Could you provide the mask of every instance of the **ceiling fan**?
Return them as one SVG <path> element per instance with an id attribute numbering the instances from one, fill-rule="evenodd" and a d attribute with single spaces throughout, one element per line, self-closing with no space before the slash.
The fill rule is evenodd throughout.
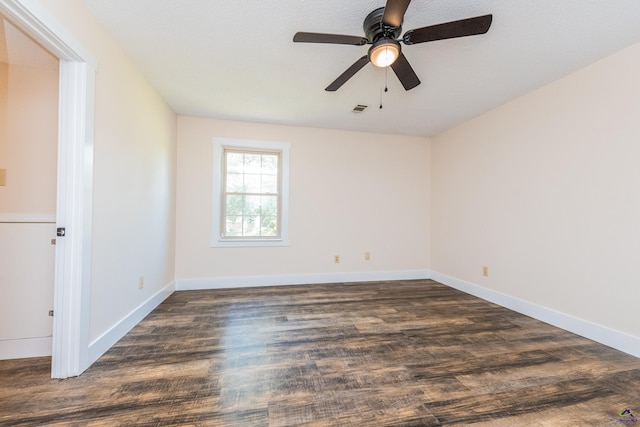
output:
<path id="1" fill-rule="evenodd" d="M 293 42 L 339 44 L 361 46 L 367 44 L 371 44 L 367 54 L 360 58 L 328 86 L 324 90 L 329 91 L 336 91 L 369 62 L 379 67 L 391 67 L 406 90 L 412 89 L 420 84 L 420 80 L 402 52 L 400 42 L 409 45 L 439 40 L 483 34 L 487 32 L 492 22 L 491 14 L 408 30 L 399 40 L 404 16 L 411 0 L 387 0 L 385 7 L 378 8 L 369 13 L 364 20 L 363 26 L 365 37 L 348 35 L 302 32 L 297 32 L 293 37 Z"/>

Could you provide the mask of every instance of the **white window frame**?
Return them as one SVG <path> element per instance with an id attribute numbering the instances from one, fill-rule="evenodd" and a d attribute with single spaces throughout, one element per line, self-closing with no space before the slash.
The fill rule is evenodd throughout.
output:
<path id="1" fill-rule="evenodd" d="M 288 220 L 289 202 L 289 168 L 290 144 L 281 142 L 246 140 L 223 138 L 213 138 L 213 193 L 212 216 L 212 238 L 210 242 L 210 247 L 250 247 L 289 246 Z M 224 238 L 222 232 L 222 203 L 224 175 L 223 161 L 225 149 L 232 149 L 263 151 L 275 151 L 280 153 L 281 158 L 280 171 L 281 175 L 280 192 L 280 236 L 271 238 L 242 237 Z"/>

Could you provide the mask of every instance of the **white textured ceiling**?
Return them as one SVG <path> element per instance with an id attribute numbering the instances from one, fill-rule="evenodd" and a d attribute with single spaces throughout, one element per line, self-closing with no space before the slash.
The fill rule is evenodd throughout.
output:
<path id="1" fill-rule="evenodd" d="M 385 0 L 276 0 L 84 0 L 88 7 L 178 114 L 291 125 L 427 136 L 436 134 L 640 41 L 640 0 L 413 0 L 407 9 L 403 30 L 491 13 L 494 23 L 487 34 L 402 47 L 422 84 L 406 92 L 390 69 L 388 76 L 389 91 L 383 95 L 384 109 L 379 109 L 381 91 L 384 86 L 385 71 L 369 64 L 336 92 L 325 92 L 324 88 L 367 51 L 368 46 L 323 45 L 292 42 L 293 33 L 300 31 L 363 35 L 362 21 L 369 12 L 385 4 Z M 362 115 L 350 112 L 358 103 L 370 106 Z"/>

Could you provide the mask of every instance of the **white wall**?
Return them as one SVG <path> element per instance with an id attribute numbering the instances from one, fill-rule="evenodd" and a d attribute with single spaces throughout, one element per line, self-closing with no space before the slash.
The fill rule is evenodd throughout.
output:
<path id="1" fill-rule="evenodd" d="M 92 242 L 91 317 L 90 333 L 92 341 L 102 339 L 110 343 L 124 331 L 117 328 L 135 310 L 155 295 L 172 284 L 174 277 L 176 116 L 87 9 L 81 0 L 34 0 L 30 2 L 48 10 L 58 22 L 97 58 L 94 151 L 93 221 Z M 138 289 L 139 276 L 144 276 L 144 289 Z M 108 335 L 115 328 L 117 333 Z"/>
<path id="2" fill-rule="evenodd" d="M 430 141 L 425 138 L 383 135 L 183 117 L 178 118 L 178 183 L 176 277 L 179 285 L 194 279 L 220 279 L 206 282 L 217 286 L 242 285 L 248 281 L 227 279 L 257 276 L 276 276 L 275 284 L 288 280 L 304 282 L 334 277 L 385 277 L 383 272 L 400 277 L 408 272 L 423 273 L 429 269 L 429 217 Z M 290 246 L 267 248 L 211 248 L 212 182 L 212 137 L 291 142 L 290 179 Z M 364 251 L 371 252 L 371 261 L 364 261 Z M 341 264 L 334 264 L 334 255 L 341 255 Z"/>
<path id="3" fill-rule="evenodd" d="M 56 205 L 57 124 L 58 118 L 58 72 L 56 62 L 52 59 L 51 68 L 36 68 L 28 66 L 1 64 L 6 73 L 0 72 L 0 113 L 3 126 L 0 132 L 0 168 L 7 170 L 7 186 L 0 186 L 0 213 L 40 214 L 55 215 Z"/>
<path id="4" fill-rule="evenodd" d="M 0 187 L 0 292 L 0 359 L 22 356 L 39 356 L 51 354 L 52 319 L 47 313 L 53 308 L 55 246 L 50 245 L 50 239 L 55 237 L 57 139 L 58 99 L 58 77 L 57 62 L 52 58 L 47 67 L 33 67 L 14 64 L 0 64 L 0 168 L 7 170 L 6 185 Z M 34 220 L 50 222 L 33 223 Z"/>
<path id="5" fill-rule="evenodd" d="M 640 79 L 640 44 L 629 48 L 434 138 L 432 149 L 433 172 L 432 225 L 432 269 L 437 273 L 577 318 L 609 332 L 625 334 L 636 341 L 636 350 L 640 355 L 640 323 L 637 315 L 640 298 Z M 489 277 L 482 277 L 482 265 L 489 266 Z"/>

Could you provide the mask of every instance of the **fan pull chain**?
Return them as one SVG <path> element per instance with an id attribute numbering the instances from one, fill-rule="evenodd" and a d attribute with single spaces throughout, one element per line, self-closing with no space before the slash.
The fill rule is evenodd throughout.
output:
<path id="1" fill-rule="evenodd" d="M 385 80 L 384 91 L 385 93 L 388 92 L 388 70 L 389 66 L 385 67 Z M 380 98 L 380 107 L 378 108 L 382 109 L 383 107 L 383 92 L 381 89 Z"/>
<path id="2" fill-rule="evenodd" d="M 385 85 L 384 92 L 388 92 L 388 72 L 389 66 L 388 66 L 386 67 L 385 68 Z"/>

